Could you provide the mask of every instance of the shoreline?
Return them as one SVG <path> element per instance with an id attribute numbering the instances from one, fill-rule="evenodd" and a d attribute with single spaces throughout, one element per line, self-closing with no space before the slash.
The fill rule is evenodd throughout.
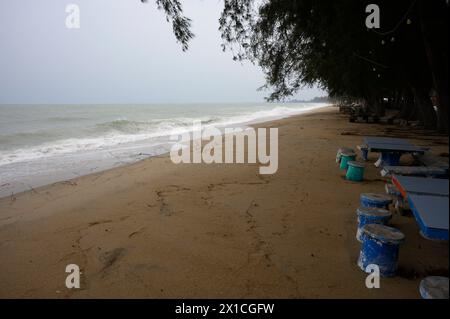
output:
<path id="1" fill-rule="evenodd" d="M 356 239 L 356 213 L 361 192 L 384 192 L 384 181 L 372 163 L 377 159 L 372 154 L 367 165 L 366 180 L 362 183 L 353 183 L 344 180 L 334 160 L 338 146 L 356 146 L 364 135 L 410 135 L 418 145 L 430 146 L 435 154 L 447 152 L 448 138 L 428 136 L 410 129 L 386 125 L 364 125 L 351 123 L 334 108 L 330 107 L 319 111 L 263 123 L 258 126 L 279 128 L 279 171 L 273 175 L 259 175 L 256 164 L 173 164 L 166 155 L 151 157 L 132 164 L 41 187 L 0 200 L 0 297 L 7 298 L 232 298 L 419 298 L 418 284 L 424 275 L 448 273 L 448 243 L 429 242 L 420 236 L 414 218 L 410 216 L 395 216 L 392 223 L 406 234 L 407 240 L 400 250 L 399 276 L 382 280 L 380 289 L 366 289 L 364 285 L 366 275 L 355 265 L 360 246 Z M 83 273 L 81 290 L 65 289 L 65 266 L 71 262 L 79 265 Z"/>
<path id="2" fill-rule="evenodd" d="M 60 161 L 65 157 L 71 157 L 69 161 L 63 166 L 58 167 L 58 169 L 43 175 L 34 173 L 30 179 L 20 175 L 17 180 L 5 180 L 0 186 L 0 198 L 15 196 L 21 193 L 61 182 L 69 182 L 80 177 L 130 165 L 146 159 L 150 157 L 168 155 L 170 152 L 170 143 L 167 136 L 163 135 L 147 141 L 139 141 L 132 144 L 123 144 L 111 149 L 105 148 L 94 151 L 75 153 L 59 154 L 49 158 L 36 159 L 31 162 L 25 162 L 23 165 L 33 164 L 35 166 L 42 160 L 41 166 L 46 167 L 51 159 Z M 213 126 L 222 130 L 226 127 L 234 128 L 239 127 L 246 128 L 295 116 L 300 116 L 326 108 L 333 105 L 318 105 L 314 102 L 312 106 L 305 107 L 305 109 L 292 114 L 282 114 L 264 117 L 240 122 L 224 124 L 217 123 Z M 128 155 L 124 156 L 125 153 L 116 157 L 112 152 L 128 149 Z M 206 123 L 205 127 L 211 126 Z M 76 162 L 78 165 L 71 165 Z M 20 167 L 19 171 L 24 169 Z"/>
<path id="3" fill-rule="evenodd" d="M 140 152 L 135 157 L 141 156 L 143 158 L 140 158 L 119 164 L 114 164 L 113 158 L 105 160 L 108 164 L 91 169 L 87 167 L 80 166 L 77 171 L 72 171 L 72 173 L 63 172 L 55 173 L 57 176 L 48 177 L 48 176 L 38 178 L 33 182 L 29 182 L 25 185 L 23 182 L 12 186 L 13 182 L 8 182 L 0 186 L 0 199 L 8 197 L 13 197 L 25 192 L 31 191 L 32 192 L 37 189 L 59 183 L 68 183 L 81 177 L 99 173 L 109 170 L 123 167 L 134 164 L 146 159 L 153 157 L 160 157 L 169 156 L 170 152 L 166 144 L 162 143 L 154 146 L 149 146 L 150 149 L 160 149 L 161 153 L 156 152 L 155 156 Z M 265 123 L 269 123 L 280 120 L 312 113 L 317 112 L 324 108 L 335 107 L 332 105 L 324 105 L 311 107 L 304 111 L 290 115 L 281 115 L 242 122 L 230 124 L 230 127 L 243 127 L 241 128 L 259 126 Z M 127 148 L 139 150 L 144 150 L 146 146 L 142 145 L 140 147 L 131 145 Z M 222 130 L 225 126 L 225 124 L 216 126 Z M 97 152 L 108 152 L 108 150 L 100 150 Z M 6 187 L 6 189 L 1 189 L 2 187 Z M 72 177 L 67 176 L 72 174 Z M 8 188 L 10 185 L 13 188 Z"/>

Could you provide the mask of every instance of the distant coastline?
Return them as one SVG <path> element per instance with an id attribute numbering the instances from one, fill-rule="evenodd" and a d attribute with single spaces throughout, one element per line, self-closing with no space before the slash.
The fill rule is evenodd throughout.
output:
<path id="1" fill-rule="evenodd" d="M 285 103 L 333 103 L 333 99 L 328 96 L 323 96 L 319 97 L 315 97 L 309 100 L 298 99 L 294 99 L 286 101 Z"/>

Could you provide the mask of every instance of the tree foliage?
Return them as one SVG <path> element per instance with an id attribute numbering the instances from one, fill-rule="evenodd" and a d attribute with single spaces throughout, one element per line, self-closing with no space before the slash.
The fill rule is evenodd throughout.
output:
<path id="1" fill-rule="evenodd" d="M 195 37 L 191 30 L 191 19 L 183 15 L 183 11 L 182 6 L 179 0 L 155 0 L 158 9 L 165 11 L 167 21 L 172 23 L 172 29 L 177 41 L 181 43 L 183 51 L 186 51 L 188 48 L 189 40 Z M 148 2 L 148 0 L 141 0 L 142 4 Z"/>
<path id="2" fill-rule="evenodd" d="M 373 2 L 361 0 L 224 0 L 224 7 L 219 22 L 223 43 L 223 49 L 232 51 L 235 60 L 249 60 L 261 67 L 266 77 L 266 87 L 272 90 L 269 100 L 280 100 L 295 93 L 304 86 L 317 85 L 328 91 L 331 96 L 349 98 L 366 106 L 370 111 L 382 116 L 386 99 L 393 105 L 402 109 L 401 114 L 408 118 L 421 120 L 426 127 L 435 127 L 448 132 L 448 60 L 447 21 L 448 5 L 446 0 L 377 0 L 381 15 L 381 29 L 368 29 L 365 24 L 367 15 L 366 6 Z M 181 6 L 177 0 L 156 0 L 169 17 L 182 17 Z M 189 28 L 189 20 L 179 26 L 175 34 L 185 49 L 192 34 L 186 33 Z M 436 91 L 439 98 L 438 111 L 434 110 L 429 97 L 430 91 Z"/>

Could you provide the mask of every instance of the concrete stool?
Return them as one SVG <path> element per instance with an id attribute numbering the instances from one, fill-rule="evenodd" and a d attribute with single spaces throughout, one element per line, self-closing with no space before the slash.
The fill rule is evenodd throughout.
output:
<path id="1" fill-rule="evenodd" d="M 366 269 L 368 265 L 378 265 L 381 277 L 390 277 L 395 276 L 398 266 L 399 245 L 404 241 L 405 237 L 403 233 L 394 228 L 378 224 L 367 224 L 362 228 L 363 236 L 363 242 L 358 261 L 358 265 L 363 271 L 367 272 Z"/>
<path id="2" fill-rule="evenodd" d="M 360 202 L 362 207 L 370 207 L 387 208 L 393 202 L 392 197 L 384 194 L 374 193 L 364 193 L 360 195 Z"/>
<path id="3" fill-rule="evenodd" d="M 386 225 L 392 217 L 392 214 L 387 210 L 382 208 L 372 207 L 359 207 L 357 210 L 357 215 L 358 225 L 356 237 L 359 242 L 363 243 L 362 234 L 363 236 L 362 229 L 366 224 L 379 224 Z"/>
<path id="4" fill-rule="evenodd" d="M 430 276 L 423 279 L 420 284 L 419 289 L 422 299 L 449 299 L 449 278 L 447 277 L 434 276 Z"/>
<path id="5" fill-rule="evenodd" d="M 360 182 L 363 181 L 364 175 L 365 165 L 356 161 L 351 161 L 349 162 L 348 163 L 348 169 L 346 175 L 346 179 L 352 181 Z"/>

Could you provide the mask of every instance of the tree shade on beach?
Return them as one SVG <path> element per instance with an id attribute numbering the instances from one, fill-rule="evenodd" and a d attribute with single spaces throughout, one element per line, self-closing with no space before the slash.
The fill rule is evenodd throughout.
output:
<path id="1" fill-rule="evenodd" d="M 448 132 L 448 25 L 448 0 L 402 0 L 396 1 L 380 0 L 376 2 L 380 11 L 380 28 L 368 28 L 366 24 L 368 1 L 328 0 L 224 0 L 224 8 L 219 21 L 223 42 L 223 50 L 232 50 L 235 60 L 249 60 L 260 65 L 266 76 L 266 87 L 273 90 L 267 100 L 280 100 L 293 94 L 305 86 L 318 85 L 329 92 L 330 96 L 357 103 L 367 112 L 382 117 L 387 107 L 398 109 L 398 117 L 409 120 L 418 120 L 427 128 Z M 189 39 L 194 36 L 189 30 L 190 20 L 183 17 L 181 5 L 178 0 L 159 0 L 155 1 L 173 22 L 175 37 L 182 43 L 183 49 L 187 49 Z"/>

